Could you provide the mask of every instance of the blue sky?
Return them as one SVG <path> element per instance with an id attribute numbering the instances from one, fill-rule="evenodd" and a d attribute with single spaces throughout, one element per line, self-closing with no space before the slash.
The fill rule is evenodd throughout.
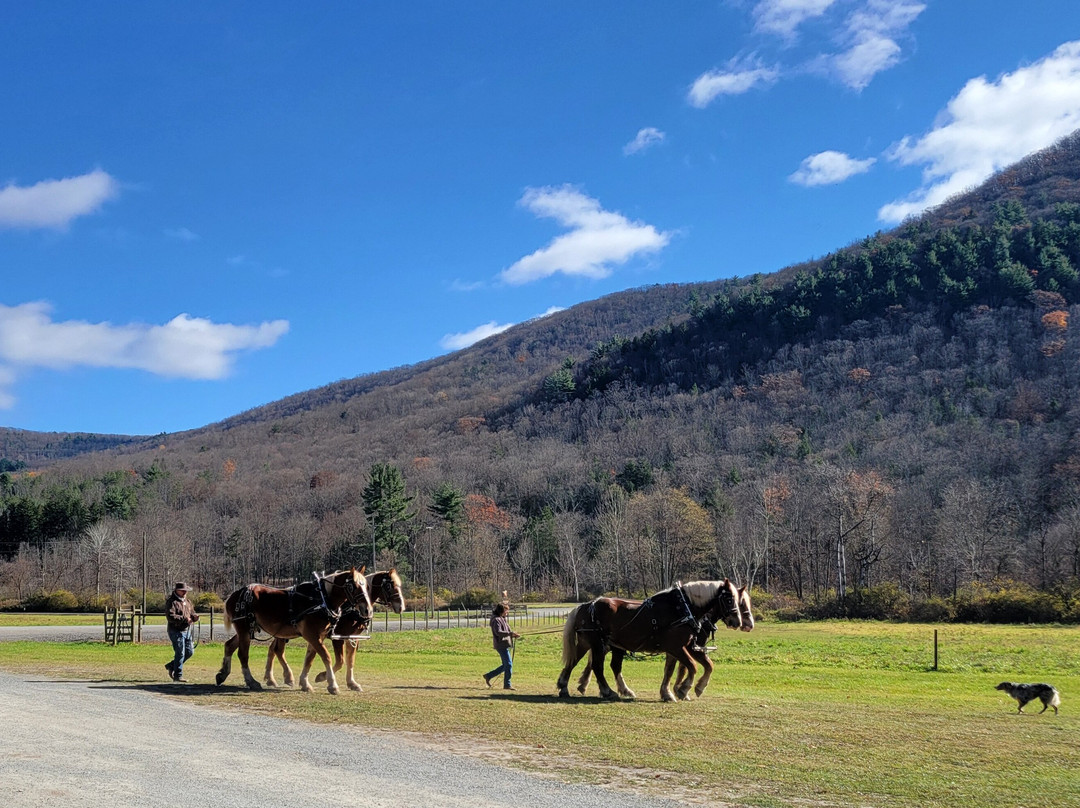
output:
<path id="1" fill-rule="evenodd" d="M 438 356 L 526 320 L 625 288 L 768 272 L 823 254 L 893 225 L 1080 127 L 1080 4 L 1072 0 L 719 0 L 711 2 L 419 2 L 144 2 L 6 4 L 0 23 L 0 425 L 34 430 L 150 434 L 195 428 L 305 389 Z"/>

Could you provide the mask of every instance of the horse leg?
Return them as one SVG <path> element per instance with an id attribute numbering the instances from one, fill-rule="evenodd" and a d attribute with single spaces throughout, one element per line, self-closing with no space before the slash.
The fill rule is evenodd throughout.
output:
<path id="1" fill-rule="evenodd" d="M 557 682 L 557 686 L 560 697 L 565 698 L 569 697 L 568 685 L 570 677 L 575 666 L 580 660 L 581 656 L 575 656 L 573 660 L 566 663 L 559 676 Z"/>
<path id="2" fill-rule="evenodd" d="M 249 665 L 249 654 L 251 637 L 249 632 L 245 631 L 241 631 L 236 635 L 239 641 L 238 644 L 237 654 L 245 681 L 250 690 L 262 691 L 262 686 L 255 678 L 252 674 Z"/>
<path id="3" fill-rule="evenodd" d="M 636 699 L 636 694 L 626 684 L 622 675 L 622 664 L 626 653 L 620 649 L 613 649 L 611 655 L 611 668 L 615 677 L 618 693 L 625 698 Z"/>
<path id="4" fill-rule="evenodd" d="M 275 638 L 268 646 L 267 655 L 264 672 L 263 683 L 269 687 L 277 687 L 277 683 L 273 675 L 273 662 L 277 647 L 280 640 Z"/>
<path id="5" fill-rule="evenodd" d="M 581 606 L 575 608 L 569 613 L 563 632 L 563 658 L 564 666 L 557 681 L 557 686 L 560 698 L 569 698 L 568 683 L 573 670 L 584 654 L 583 643 L 577 629 L 577 616 Z M 583 694 L 583 689 L 579 688 Z"/>
<path id="6" fill-rule="evenodd" d="M 704 651 L 699 654 L 695 653 L 694 657 L 702 664 L 703 672 L 694 690 L 697 696 L 701 697 L 707 687 L 714 669 L 714 666 L 711 660 Z"/>
<path id="7" fill-rule="evenodd" d="M 688 671 L 684 666 L 678 665 L 677 670 L 673 684 L 673 687 L 678 688 L 686 676 Z M 665 664 L 665 669 L 666 671 L 669 664 L 673 668 L 675 668 L 677 664 L 677 660 L 669 655 Z"/>
<path id="8" fill-rule="evenodd" d="M 664 675 L 662 681 L 660 691 L 661 699 L 666 702 L 671 702 L 676 700 L 675 694 L 672 691 L 669 683 L 677 663 L 677 659 L 669 653 L 665 661 Z M 680 667 L 675 684 L 677 688 L 684 674 L 685 669 Z"/>
<path id="9" fill-rule="evenodd" d="M 591 663 L 591 658 L 587 660 L 582 673 L 579 678 L 577 689 L 581 695 L 585 695 L 588 684 L 590 682 L 592 674 Z"/>
<path id="10" fill-rule="evenodd" d="M 697 673 L 697 669 L 693 659 L 686 648 L 682 646 L 674 656 L 678 662 L 686 668 L 687 674 L 675 691 L 676 697 L 680 700 L 688 700 L 688 695 Z"/>
<path id="11" fill-rule="evenodd" d="M 284 684 L 291 687 L 295 684 L 295 678 L 285 656 L 285 650 L 287 646 L 288 639 L 275 638 L 269 646 L 266 665 L 264 681 L 268 686 L 276 687 L 277 684 L 273 676 L 273 661 L 275 657 L 280 661 L 283 672 Z"/>
<path id="12" fill-rule="evenodd" d="M 267 656 L 263 678 L 264 684 L 270 687 L 277 687 L 277 683 L 273 674 L 273 663 L 276 655 L 281 655 L 284 649 L 285 641 L 275 637 L 268 646 Z"/>
<path id="13" fill-rule="evenodd" d="M 300 676 L 299 681 L 300 688 L 305 692 L 313 692 L 313 688 L 309 680 L 309 672 L 316 653 L 313 646 L 310 642 L 306 651 L 303 666 Z"/>
<path id="14" fill-rule="evenodd" d="M 358 645 L 358 641 L 335 641 L 335 660 L 337 658 L 339 651 L 337 647 L 337 642 L 344 642 L 344 651 L 346 663 L 346 682 L 349 689 L 358 692 L 362 692 L 362 686 L 354 679 L 354 664 Z M 335 661 L 335 671 L 339 667 L 338 663 Z"/>
<path id="15" fill-rule="evenodd" d="M 591 656 L 587 660 L 580 677 L 579 677 L 577 689 L 581 695 L 585 695 L 587 687 L 592 675 L 591 666 Z M 584 656 L 589 653 L 587 645 L 583 641 L 579 641 L 580 656 Z"/>
<path id="16" fill-rule="evenodd" d="M 300 679 L 300 686 L 306 692 L 312 692 L 313 688 L 308 678 L 310 669 L 316 655 L 318 655 L 325 665 L 327 686 L 328 692 L 333 695 L 337 695 L 339 691 L 329 655 L 319 636 L 315 636 L 314 640 L 305 637 L 309 645 Z"/>
<path id="17" fill-rule="evenodd" d="M 332 644 L 334 649 L 334 659 L 333 668 L 335 672 L 339 671 L 342 667 L 343 661 L 342 649 L 344 641 L 340 640 L 332 640 Z M 326 677 L 325 672 L 321 672 L 316 675 L 315 680 L 317 683 L 325 681 Z"/>
<path id="18" fill-rule="evenodd" d="M 224 645 L 224 652 L 222 665 L 215 677 L 216 684 L 221 685 L 227 678 L 231 670 L 231 659 L 239 644 L 239 631 L 226 641 Z"/>
<path id="19" fill-rule="evenodd" d="M 619 700 L 618 693 L 611 689 L 604 674 L 603 665 L 606 655 L 606 651 L 602 642 L 594 641 L 592 645 L 591 653 L 592 657 L 592 670 L 600 690 L 600 694 L 602 698 L 610 700 Z"/>

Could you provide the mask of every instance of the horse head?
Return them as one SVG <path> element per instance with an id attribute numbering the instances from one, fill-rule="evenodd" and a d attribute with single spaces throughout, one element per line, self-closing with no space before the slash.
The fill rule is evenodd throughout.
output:
<path id="1" fill-rule="evenodd" d="M 741 630 L 749 632 L 754 629 L 755 623 L 752 611 L 751 600 L 747 585 L 737 589 L 739 608 L 742 620 Z"/>
<path id="2" fill-rule="evenodd" d="M 372 606 L 366 578 L 364 574 L 365 566 L 358 570 L 354 567 L 349 570 L 333 575 L 334 586 L 341 586 L 344 592 L 344 600 L 359 613 L 363 625 L 366 626 L 370 622 L 372 615 Z"/>
<path id="3" fill-rule="evenodd" d="M 391 608 L 395 613 L 400 614 L 405 610 L 405 602 L 403 594 L 403 584 L 395 568 L 387 572 L 377 572 L 367 576 L 368 585 L 373 602 L 379 602 Z"/>
<path id="4" fill-rule="evenodd" d="M 722 623 L 732 629 L 742 628 L 742 619 L 739 606 L 737 587 L 727 578 L 722 581 L 705 581 L 691 582 L 683 586 L 698 611 L 697 617 L 706 616 L 714 623 Z"/>

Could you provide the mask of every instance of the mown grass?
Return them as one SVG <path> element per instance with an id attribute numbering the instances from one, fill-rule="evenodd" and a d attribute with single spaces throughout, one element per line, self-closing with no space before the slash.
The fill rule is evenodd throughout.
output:
<path id="1" fill-rule="evenodd" d="M 836 622 L 804 624 L 760 624 L 752 634 L 725 632 L 716 637 L 716 674 L 703 699 L 668 705 L 657 700 L 662 661 L 654 657 L 628 661 L 624 675 L 640 697 L 633 703 L 607 703 L 592 697 L 559 700 L 553 687 L 560 667 L 558 635 L 530 635 L 516 649 L 515 692 L 485 689 L 479 675 L 497 663 L 486 629 L 376 634 L 357 655 L 357 677 L 366 691 L 333 696 L 281 690 L 255 693 L 242 689 L 237 665 L 226 687 L 164 685 L 162 665 L 170 653 L 161 645 L 107 647 L 99 643 L 68 644 L 0 643 L 0 668 L 71 677 L 127 681 L 205 703 L 334 723 L 352 723 L 393 732 L 419 732 L 465 751 L 494 755 L 566 778 L 630 784 L 682 798 L 760 806 L 785 806 L 797 802 L 834 806 L 1061 806 L 1080 803 L 1080 728 L 1071 694 L 1080 692 L 1080 629 L 1074 627 L 940 626 L 940 669 L 932 672 L 934 626 Z M 1015 703 L 992 688 L 1001 680 L 1052 682 L 1063 694 L 1062 714 L 1016 713 Z M 202 644 L 184 674 L 195 681 L 211 683 L 221 660 L 221 644 Z M 260 679 L 266 650 L 256 650 L 252 665 Z M 298 670 L 302 650 L 294 641 L 288 657 Z"/>

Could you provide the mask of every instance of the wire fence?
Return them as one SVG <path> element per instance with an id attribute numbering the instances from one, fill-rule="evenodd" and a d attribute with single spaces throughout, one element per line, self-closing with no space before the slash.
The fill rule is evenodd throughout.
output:
<path id="1" fill-rule="evenodd" d="M 103 631 L 106 643 L 138 642 L 165 634 L 164 614 L 151 612 L 144 614 L 135 607 L 106 610 L 103 615 L 83 612 L 18 612 L 20 625 L 25 631 L 34 627 L 26 623 L 27 618 L 41 617 L 41 627 L 65 630 L 63 640 L 71 639 L 71 632 L 83 630 L 89 638 Z M 445 608 L 432 611 L 408 611 L 398 614 L 385 609 L 376 609 L 369 631 L 414 631 L 488 627 L 492 614 L 489 607 L 477 608 Z M 560 629 L 574 605 L 522 605 L 510 606 L 507 616 L 508 623 L 519 633 L 544 633 Z M 198 613 L 201 619 L 196 626 L 202 640 L 224 640 L 227 636 L 221 610 L 212 609 Z"/>

